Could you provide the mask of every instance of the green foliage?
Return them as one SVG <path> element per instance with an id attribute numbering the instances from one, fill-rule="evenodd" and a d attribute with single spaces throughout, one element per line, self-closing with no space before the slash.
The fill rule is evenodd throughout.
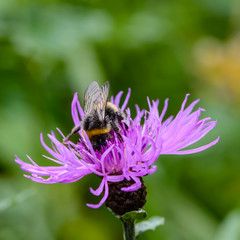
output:
<path id="1" fill-rule="evenodd" d="M 153 217 L 152 217 L 145 221 L 140 222 L 136 224 L 135 229 L 136 237 L 138 237 L 144 232 L 148 230 L 155 230 L 157 226 L 164 225 L 164 218 L 160 217 L 155 217 L 157 216 Z"/>
<path id="2" fill-rule="evenodd" d="M 146 211 L 142 210 L 144 209 L 139 209 L 138 211 L 134 211 L 128 212 L 121 216 L 121 219 L 122 221 L 127 223 L 130 222 L 140 221 L 146 218 L 147 214 Z"/>
<path id="3" fill-rule="evenodd" d="M 125 233 L 126 234 L 124 240 L 126 237 L 126 240 L 134 238 L 135 240 L 135 236 L 137 238 L 144 232 L 148 230 L 155 230 L 156 227 L 164 224 L 164 218 L 158 217 L 152 217 L 147 220 L 143 221 L 147 216 L 147 212 L 142 209 L 137 210 L 139 211 L 134 211 L 128 212 L 121 216 L 121 221 L 123 222 Z"/>

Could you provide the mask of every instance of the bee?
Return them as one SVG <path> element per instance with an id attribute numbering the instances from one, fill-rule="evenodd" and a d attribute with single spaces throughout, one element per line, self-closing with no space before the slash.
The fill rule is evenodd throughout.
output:
<path id="1" fill-rule="evenodd" d="M 83 128 L 91 142 L 94 150 L 101 150 L 101 146 L 105 145 L 107 144 L 107 140 L 113 137 L 111 133 L 112 129 L 116 133 L 120 141 L 123 141 L 122 137 L 119 132 L 120 132 L 120 126 L 121 122 L 125 119 L 125 116 L 117 106 L 110 102 L 108 102 L 109 90 L 110 85 L 108 81 L 100 88 L 97 82 L 93 81 L 95 82 L 90 83 L 85 91 L 84 96 L 84 118 L 80 126 L 74 127 L 71 132 L 63 141 L 64 143 L 70 139 L 70 137 L 76 133 L 82 128 Z"/>

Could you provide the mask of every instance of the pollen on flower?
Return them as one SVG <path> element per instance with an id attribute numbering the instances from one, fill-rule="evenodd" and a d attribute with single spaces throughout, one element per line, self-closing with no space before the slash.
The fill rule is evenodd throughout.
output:
<path id="1" fill-rule="evenodd" d="M 114 205 L 116 209 L 121 205 L 128 204 L 126 209 L 113 210 L 117 214 L 122 214 L 126 211 L 136 210 L 144 205 L 146 200 L 146 190 L 141 177 L 154 173 L 157 167 L 154 164 L 160 155 L 169 154 L 193 154 L 204 150 L 214 145 L 219 141 L 219 137 L 215 140 L 206 145 L 186 150 L 185 148 L 202 139 L 208 132 L 214 128 L 217 122 L 213 121 L 209 118 L 200 119 L 202 108 L 192 111 L 199 100 L 194 101 L 187 108 L 186 105 L 189 94 L 187 94 L 176 117 L 170 117 L 163 121 L 168 105 L 168 100 L 166 100 L 162 112 L 158 110 L 159 100 L 151 102 L 148 98 L 149 111 L 141 110 L 136 104 L 136 116 L 132 118 L 130 108 L 126 109 L 130 94 L 130 88 L 122 106 L 119 105 L 122 94 L 122 91 L 115 96 L 110 98 L 112 103 L 123 112 L 127 113 L 125 121 L 127 128 L 122 124 L 119 131 L 123 141 L 120 141 L 116 133 L 113 133 L 113 137 L 108 139 L 100 151 L 94 149 L 88 136 L 83 129 L 79 131 L 80 140 L 76 143 L 69 140 L 64 144 L 52 133 L 48 135 L 53 145 L 50 147 L 46 145 L 41 134 L 41 144 L 52 157 L 45 157 L 58 164 L 57 166 L 47 167 L 40 166 L 29 157 L 30 163 L 26 163 L 16 156 L 15 160 L 21 167 L 25 171 L 30 174 L 24 176 L 36 182 L 45 183 L 68 183 L 77 181 L 89 174 L 93 174 L 97 175 L 101 178 L 101 182 L 99 186 L 96 190 L 90 188 L 91 193 L 97 196 L 102 194 L 102 198 L 98 204 L 87 204 L 87 206 L 94 208 L 98 208 L 106 202 L 106 206 Z M 79 126 L 84 119 L 84 112 L 78 100 L 77 94 L 75 94 L 72 103 L 72 116 L 75 126 Z M 66 138 L 59 129 L 58 129 L 64 140 Z"/>

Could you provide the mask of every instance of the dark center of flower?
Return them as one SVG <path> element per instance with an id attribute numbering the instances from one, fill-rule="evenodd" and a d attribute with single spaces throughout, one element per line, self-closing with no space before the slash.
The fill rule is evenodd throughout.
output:
<path id="1" fill-rule="evenodd" d="M 146 188 L 142 179 L 141 180 L 142 184 L 141 188 L 136 191 L 130 192 L 126 192 L 121 190 L 121 188 L 131 186 L 135 182 L 132 180 L 129 181 L 125 180 L 121 182 L 113 183 L 109 183 L 109 195 L 105 203 L 107 207 L 111 209 L 114 213 L 118 215 L 122 215 L 128 212 L 132 211 L 137 210 L 145 205 L 146 201 L 146 197 L 147 193 Z"/>

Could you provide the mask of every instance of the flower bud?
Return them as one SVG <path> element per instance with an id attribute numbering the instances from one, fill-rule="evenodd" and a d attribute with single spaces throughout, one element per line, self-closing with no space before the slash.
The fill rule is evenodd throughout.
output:
<path id="1" fill-rule="evenodd" d="M 134 182 L 133 180 L 128 181 L 124 180 L 120 182 L 111 182 L 108 184 L 109 188 L 109 195 L 107 199 L 105 205 L 109 208 L 117 215 L 122 215 L 128 212 L 132 211 L 137 210 L 145 205 L 147 192 L 146 188 L 142 179 L 141 180 L 142 184 L 140 189 L 131 192 L 127 192 L 120 190 L 124 187 L 128 187 L 135 183 Z"/>

